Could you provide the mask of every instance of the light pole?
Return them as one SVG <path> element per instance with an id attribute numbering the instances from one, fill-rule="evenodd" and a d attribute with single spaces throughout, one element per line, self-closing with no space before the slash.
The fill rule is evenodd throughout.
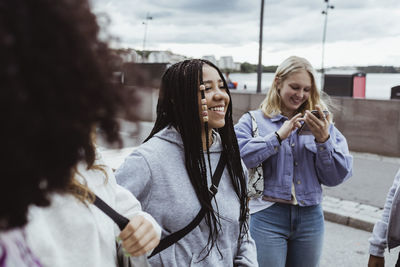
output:
<path id="1" fill-rule="evenodd" d="M 326 4 L 325 10 L 322 11 L 322 14 L 325 15 L 324 27 L 323 30 L 322 48 L 322 52 L 321 71 L 321 90 L 323 90 L 324 82 L 324 77 L 325 73 L 324 66 L 324 57 L 325 47 L 326 33 L 328 14 L 328 10 L 330 9 L 334 9 L 334 7 L 333 5 L 329 5 L 329 0 L 324 0 Z"/>
<path id="2" fill-rule="evenodd" d="M 261 93 L 261 87 L 262 69 L 262 50 L 263 32 L 263 22 L 264 4 L 264 0 L 262 0 L 261 3 L 260 25 L 259 44 L 259 57 L 258 61 L 257 78 L 257 87 L 256 91 L 257 93 Z"/>
<path id="3" fill-rule="evenodd" d="M 150 13 L 147 13 L 145 21 L 141 23 L 145 25 L 145 29 L 143 41 L 143 49 L 142 62 L 144 62 L 144 54 L 146 41 L 147 33 L 148 21 L 154 19 L 148 14 Z"/>

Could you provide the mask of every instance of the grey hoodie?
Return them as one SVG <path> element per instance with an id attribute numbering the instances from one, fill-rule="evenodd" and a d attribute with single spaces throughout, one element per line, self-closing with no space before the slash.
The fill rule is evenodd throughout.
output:
<path id="1" fill-rule="evenodd" d="M 185 167 L 183 144 L 180 134 L 172 127 L 166 127 L 148 141 L 135 149 L 116 172 L 117 182 L 132 192 L 142 204 L 143 210 L 151 214 L 162 227 L 162 238 L 181 229 L 191 222 L 198 213 L 201 207 Z M 220 181 L 218 193 L 215 198 L 221 218 L 221 231 L 217 242 L 222 258 L 215 245 L 209 255 L 203 260 L 206 250 L 202 250 L 207 244 L 209 233 L 209 228 L 203 219 L 197 227 L 179 241 L 150 259 L 150 265 L 155 266 L 219 266 L 223 267 L 236 266 L 258 266 L 257 261 L 255 244 L 249 233 L 247 238 L 239 242 L 239 224 L 240 204 L 231 182 L 227 169 L 225 168 Z M 214 172 L 222 150 L 220 135 L 216 134 L 214 141 L 210 149 L 211 165 Z M 208 182 L 210 186 L 210 176 Z"/>

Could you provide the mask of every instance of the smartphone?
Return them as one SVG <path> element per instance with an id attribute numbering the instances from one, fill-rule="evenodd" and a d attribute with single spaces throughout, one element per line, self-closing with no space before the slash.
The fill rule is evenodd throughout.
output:
<path id="1" fill-rule="evenodd" d="M 300 128 L 298 128 L 297 133 L 299 135 L 312 135 L 312 133 L 308 126 L 304 121 Z M 311 113 L 319 119 L 321 119 L 318 111 L 316 110 L 312 110 Z M 324 110 L 323 112 L 326 116 L 330 113 L 326 110 Z"/>

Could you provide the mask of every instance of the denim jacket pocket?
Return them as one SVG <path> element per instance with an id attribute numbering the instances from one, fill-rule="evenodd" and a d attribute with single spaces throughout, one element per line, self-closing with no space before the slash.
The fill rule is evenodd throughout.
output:
<path id="1" fill-rule="evenodd" d="M 326 153 L 327 149 L 323 147 L 317 147 L 315 143 L 306 143 L 305 146 L 308 151 L 312 152 L 315 160 L 318 148 L 323 151 L 325 151 L 325 152 L 320 153 L 319 156 L 320 163 L 324 165 L 326 169 L 331 169 L 332 165 L 332 157 L 331 153 Z M 338 149 L 334 149 L 335 153 L 337 150 Z"/>
<path id="2" fill-rule="evenodd" d="M 311 152 L 315 154 L 317 153 L 317 148 L 315 143 L 306 143 L 305 146 L 306 149 Z"/>

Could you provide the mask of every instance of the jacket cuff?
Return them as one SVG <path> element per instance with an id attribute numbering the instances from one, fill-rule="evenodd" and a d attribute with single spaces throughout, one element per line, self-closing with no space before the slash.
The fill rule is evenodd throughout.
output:
<path id="1" fill-rule="evenodd" d="M 369 253 L 371 255 L 379 257 L 384 257 L 384 253 L 385 249 L 374 245 L 370 244 Z"/>
<path id="2" fill-rule="evenodd" d="M 318 153 L 324 152 L 328 152 L 333 151 L 334 147 L 332 140 L 332 137 L 330 137 L 323 143 L 321 143 L 315 142 L 317 149 Z"/>
<path id="3" fill-rule="evenodd" d="M 264 139 L 268 149 L 269 147 L 270 149 L 275 152 L 273 154 L 277 153 L 278 152 L 281 145 L 278 140 L 277 137 L 274 132 L 265 136 Z"/>

